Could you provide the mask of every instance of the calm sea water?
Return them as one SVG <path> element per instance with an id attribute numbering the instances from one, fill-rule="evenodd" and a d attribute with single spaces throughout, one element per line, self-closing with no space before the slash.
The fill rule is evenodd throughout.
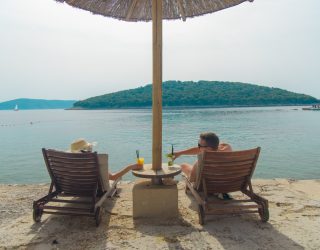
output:
<path id="1" fill-rule="evenodd" d="M 151 162 L 151 124 L 152 116 L 150 108 L 143 110 L 112 110 L 90 111 L 40 110 L 32 110 L 15 112 L 11 111 L 0 111 L 0 140 L 1 144 L 0 163 L 0 183 L 38 183 L 49 182 L 49 177 L 42 157 L 41 148 L 44 147 L 64 150 L 68 149 L 71 142 L 79 138 L 84 138 L 91 142 L 95 141 L 99 144 L 94 148 L 99 152 L 107 152 L 109 156 L 109 163 L 111 171 L 115 171 L 126 165 L 135 161 L 135 150 L 139 149 L 146 162 Z M 201 131 L 214 131 L 219 135 L 222 141 L 230 143 L 235 150 L 246 149 L 261 146 L 262 150 L 254 178 L 274 178 L 278 177 L 304 179 L 320 178 L 320 131 L 320 112 L 302 111 L 300 107 L 261 107 L 255 108 L 169 109 L 163 111 L 163 147 L 164 153 L 170 151 L 170 144 L 174 143 L 176 151 L 197 145 L 198 136 Z M 188 162 L 193 163 L 196 157 L 180 157 L 176 163 Z M 129 173 L 123 178 L 127 180 L 135 178 Z"/>

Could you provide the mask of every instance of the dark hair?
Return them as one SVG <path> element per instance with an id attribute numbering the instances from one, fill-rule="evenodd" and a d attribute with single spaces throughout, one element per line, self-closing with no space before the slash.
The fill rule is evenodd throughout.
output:
<path id="1" fill-rule="evenodd" d="M 216 150 L 218 149 L 219 143 L 219 137 L 214 133 L 210 132 L 200 133 L 200 138 L 206 142 L 207 146 L 211 147 Z"/>

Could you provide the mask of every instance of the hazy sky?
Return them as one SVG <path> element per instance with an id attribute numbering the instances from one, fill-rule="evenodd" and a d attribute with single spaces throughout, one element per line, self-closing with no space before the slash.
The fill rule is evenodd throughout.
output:
<path id="1" fill-rule="evenodd" d="M 133 88 L 151 83 L 152 70 L 151 23 L 129 23 L 95 15 L 51 0 L 1 0 L 0 13 L 0 102 L 16 98 L 81 99 L 129 88 Z M 235 7 L 215 13 L 182 21 L 165 21 L 163 28 L 163 80 L 207 80 L 236 81 L 283 88 L 294 92 L 310 94 L 320 99 L 320 0 L 256 0 L 252 3 L 247 2 Z"/>

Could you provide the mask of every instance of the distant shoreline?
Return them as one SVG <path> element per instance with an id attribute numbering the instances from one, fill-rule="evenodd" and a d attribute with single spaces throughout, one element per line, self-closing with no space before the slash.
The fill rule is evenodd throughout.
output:
<path id="1" fill-rule="evenodd" d="M 173 109 L 192 109 L 199 108 L 203 109 L 214 108 L 246 108 L 253 107 L 251 108 L 258 107 L 303 107 L 310 106 L 313 104 L 308 105 L 304 104 L 293 104 L 279 105 L 273 104 L 275 105 L 231 105 L 233 106 L 227 105 L 223 105 L 215 106 L 209 105 L 181 106 L 163 106 L 162 108 L 166 110 Z M 132 106 L 130 107 L 124 107 L 104 108 L 67 108 L 64 110 L 77 110 L 81 111 L 82 110 L 116 110 L 135 109 L 142 109 L 140 110 L 148 109 L 152 109 L 152 106 L 140 107 L 136 107 Z"/>
<path id="2" fill-rule="evenodd" d="M 218 109 L 223 108 L 244 108 L 273 107 L 308 107 L 312 105 L 312 104 L 308 105 L 304 104 L 293 104 L 279 105 L 273 104 L 275 105 L 233 105 L 235 106 L 225 105 L 214 106 L 210 105 L 180 106 L 163 106 L 162 108 L 163 110 L 184 109 L 207 109 L 214 108 Z M 133 107 L 123 107 L 101 108 L 69 108 L 42 108 L 22 109 L 24 108 L 19 109 L 20 111 L 41 110 L 61 110 L 74 111 L 95 110 L 132 110 L 130 109 L 147 110 L 152 109 L 152 106 L 141 107 L 137 107 L 131 106 Z M 13 109 L 0 109 L 0 111 L 13 111 Z"/>

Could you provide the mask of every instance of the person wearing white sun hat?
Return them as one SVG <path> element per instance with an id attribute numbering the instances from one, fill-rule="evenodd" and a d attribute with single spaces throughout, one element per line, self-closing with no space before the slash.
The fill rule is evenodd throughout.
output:
<path id="1" fill-rule="evenodd" d="M 142 169 L 143 166 L 135 163 L 136 164 L 131 164 L 123 168 L 119 171 L 115 173 L 110 173 L 112 172 L 107 171 L 107 167 L 102 167 L 102 165 L 107 165 L 108 158 L 108 154 L 98 154 L 99 163 L 100 170 L 101 172 L 105 172 L 104 175 L 108 177 L 108 179 L 112 180 L 116 180 L 124 175 L 131 170 L 137 170 Z M 73 153 L 90 152 L 92 152 L 93 148 L 94 145 L 95 147 L 97 143 L 95 142 L 90 143 L 88 142 L 84 139 L 78 139 L 71 143 L 69 151 Z M 102 162 L 104 164 L 100 164 Z"/>
<path id="2" fill-rule="evenodd" d="M 87 152 L 91 152 L 93 148 L 93 146 L 96 146 L 96 142 L 89 143 L 84 139 L 78 139 L 71 143 L 70 148 L 70 152 L 75 153 L 79 153 L 84 151 Z"/>

